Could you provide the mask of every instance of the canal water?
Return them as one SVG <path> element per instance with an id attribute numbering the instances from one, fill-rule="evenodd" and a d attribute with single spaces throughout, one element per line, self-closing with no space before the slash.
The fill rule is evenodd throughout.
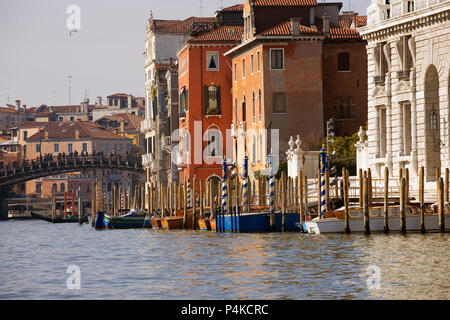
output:
<path id="1" fill-rule="evenodd" d="M 122 230 L 95 231 L 89 225 L 65 224 L 53 224 L 38 220 L 25 221 L 0 221 L 0 299 L 241 299 L 450 299 L 450 234 L 365 235 L 311 235 L 295 233 L 251 234 L 218 234 L 204 231 Z M 78 266 L 80 289 L 71 289 L 77 282 L 67 280 L 76 276 L 67 272 L 69 266 Z"/>

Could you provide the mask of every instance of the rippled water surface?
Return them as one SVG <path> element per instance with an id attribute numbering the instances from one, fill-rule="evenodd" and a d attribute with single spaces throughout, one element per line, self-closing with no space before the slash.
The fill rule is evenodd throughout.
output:
<path id="1" fill-rule="evenodd" d="M 96 231 L 87 225 L 67 224 L 53 224 L 38 220 L 26 221 L 0 221 L 0 299 L 450 299 L 450 234 L 370 235 L 308 235 L 296 233 L 250 234 L 219 234 L 199 231 L 123 230 Z M 67 290 L 66 281 L 70 275 L 66 272 L 69 265 L 78 265 L 81 271 L 81 290 Z M 368 287 L 368 268 L 372 266 L 378 267 L 380 272 L 379 289 Z"/>

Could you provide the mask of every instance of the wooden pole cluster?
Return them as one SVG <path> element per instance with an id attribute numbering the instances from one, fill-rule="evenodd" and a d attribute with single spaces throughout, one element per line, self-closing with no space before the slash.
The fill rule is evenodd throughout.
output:
<path id="1" fill-rule="evenodd" d="M 419 176 L 419 190 L 420 214 L 421 232 L 422 234 L 426 233 L 425 221 L 424 212 L 425 212 L 424 207 L 424 168 L 423 165 L 420 169 Z"/>
<path id="2" fill-rule="evenodd" d="M 371 234 L 370 233 L 370 227 L 369 206 L 369 181 L 368 176 L 366 171 L 364 171 L 363 184 L 363 203 L 364 223 L 364 233 L 367 235 Z"/>
<path id="3" fill-rule="evenodd" d="M 389 168 L 387 167 L 385 167 L 384 174 L 384 209 L 384 233 L 389 233 L 389 226 L 388 222 L 389 212 L 388 214 L 389 206 L 388 192 L 389 184 Z"/>

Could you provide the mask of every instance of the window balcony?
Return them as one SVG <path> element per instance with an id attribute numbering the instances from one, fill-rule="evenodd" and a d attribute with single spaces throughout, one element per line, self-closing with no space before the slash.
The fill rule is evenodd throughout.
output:
<path id="1" fill-rule="evenodd" d="M 375 76 L 374 79 L 374 83 L 377 84 L 384 84 L 385 82 L 385 75 L 377 75 L 379 76 Z"/>
<path id="2" fill-rule="evenodd" d="M 141 121 L 141 131 L 145 133 L 148 132 L 152 131 L 152 123 L 151 119 L 145 119 Z"/>
<path id="3" fill-rule="evenodd" d="M 409 80 L 410 76 L 410 70 L 400 70 L 402 71 L 397 71 L 397 78 L 402 79 L 404 79 Z"/>
<path id="4" fill-rule="evenodd" d="M 145 154 L 143 155 L 142 156 L 142 163 L 145 168 L 149 168 L 154 160 L 154 154 Z"/>

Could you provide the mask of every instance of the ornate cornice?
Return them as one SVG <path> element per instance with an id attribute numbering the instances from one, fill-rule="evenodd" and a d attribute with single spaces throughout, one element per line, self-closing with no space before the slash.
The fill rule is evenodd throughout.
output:
<path id="1" fill-rule="evenodd" d="M 417 30 L 426 27 L 445 22 L 450 20 L 450 8 L 443 7 L 444 10 L 428 9 L 421 12 L 412 12 L 412 13 L 383 21 L 373 26 L 367 26 L 360 29 L 359 30 L 362 37 L 369 42 L 373 42 L 385 40 L 405 33 L 412 33 Z M 449 6 L 447 2 L 445 6 Z"/>

